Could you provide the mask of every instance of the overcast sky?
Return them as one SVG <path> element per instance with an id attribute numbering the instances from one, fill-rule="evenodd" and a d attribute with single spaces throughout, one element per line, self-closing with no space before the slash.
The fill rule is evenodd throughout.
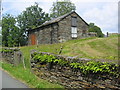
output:
<path id="1" fill-rule="evenodd" d="M 101 28 L 104 34 L 106 34 L 106 32 L 115 33 L 119 32 L 118 31 L 118 1 L 120 0 L 71 0 L 73 4 L 74 3 L 76 7 L 76 11 L 87 23 L 91 23 L 90 22 L 94 23 Z M 26 9 L 25 8 L 30 6 L 35 4 L 34 3 L 34 2 L 38 2 L 39 3 L 39 7 L 41 7 L 45 12 L 49 13 L 49 9 L 50 9 L 53 3 L 53 2 L 58 1 L 56 0 L 2 0 L 3 14 L 8 13 L 13 15 L 16 16 L 22 12 L 22 11 Z M 61 0 L 58 0 L 59 1 Z"/>

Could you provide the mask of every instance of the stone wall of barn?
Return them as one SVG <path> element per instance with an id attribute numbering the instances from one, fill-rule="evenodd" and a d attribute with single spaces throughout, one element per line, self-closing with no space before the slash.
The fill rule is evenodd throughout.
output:
<path id="1" fill-rule="evenodd" d="M 66 42 L 65 41 L 73 39 L 71 35 L 71 18 L 72 16 L 76 16 L 77 18 L 77 37 L 78 39 L 88 37 L 88 25 L 75 13 L 71 13 L 73 14 L 69 15 L 60 21 L 59 22 L 44 26 L 29 32 L 32 34 L 33 32 L 36 36 L 36 40 L 37 38 L 36 42 L 38 42 L 35 44 L 50 44 L 62 42 Z M 31 40 L 29 36 L 29 40 L 28 42 L 30 46 L 31 44 Z M 83 34 L 83 31 L 85 31 L 85 34 Z"/>
<path id="2" fill-rule="evenodd" d="M 84 21 L 83 23 L 83 20 L 76 14 L 74 13 L 70 15 L 65 18 L 59 22 L 58 38 L 59 42 L 62 42 L 73 39 L 71 36 L 71 17 L 73 16 L 77 17 L 77 38 L 83 38 L 88 37 L 88 27 Z M 86 32 L 86 34 L 83 34 L 83 30 L 87 31 Z"/>
<path id="3" fill-rule="evenodd" d="M 39 44 L 50 44 L 51 42 L 51 32 L 52 30 L 50 25 L 48 26 L 46 26 L 42 28 L 41 27 L 37 34 L 38 45 Z"/>
<path id="4" fill-rule="evenodd" d="M 36 32 L 37 36 L 38 44 L 49 44 L 58 43 L 58 37 L 57 39 L 58 35 L 57 37 L 58 27 L 56 23 L 54 24 L 53 24 L 46 26 L 42 28 L 40 28 L 40 30 L 38 32 L 37 34 Z"/>
<path id="5" fill-rule="evenodd" d="M 59 22 L 59 27 L 58 34 L 58 38 L 59 42 L 63 42 L 71 39 L 71 16 L 69 16 L 65 18 Z"/>
<path id="6" fill-rule="evenodd" d="M 36 36 L 36 41 L 37 43 L 35 44 L 49 44 L 58 43 L 58 24 L 57 23 L 53 23 L 55 24 L 48 25 L 44 27 L 42 27 L 33 31 L 31 31 L 29 32 L 28 45 L 31 45 L 31 39 L 30 35 L 33 34 L 37 35 Z"/>
<path id="7" fill-rule="evenodd" d="M 52 43 L 58 43 L 58 26 L 59 28 L 58 23 L 54 23 L 56 24 L 52 24 L 52 30 L 51 35 L 52 33 L 51 37 L 52 35 Z"/>

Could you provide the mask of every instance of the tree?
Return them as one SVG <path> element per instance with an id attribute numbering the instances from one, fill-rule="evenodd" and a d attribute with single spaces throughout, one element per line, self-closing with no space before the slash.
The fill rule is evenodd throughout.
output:
<path id="1" fill-rule="evenodd" d="M 101 30 L 100 27 L 99 27 L 95 25 L 93 24 L 95 23 L 90 23 L 89 26 L 89 30 L 87 31 L 92 32 L 96 32 L 97 33 L 97 37 L 104 37 L 104 35 Z"/>
<path id="2" fill-rule="evenodd" d="M 3 16 L 2 23 L 2 45 L 7 47 L 10 46 L 8 47 L 18 46 L 18 41 L 19 43 L 18 38 L 18 34 L 19 34 L 18 30 L 19 30 L 17 26 L 16 25 L 16 20 L 12 15 L 8 14 L 7 14 Z"/>
<path id="3" fill-rule="evenodd" d="M 44 23 L 45 21 L 50 20 L 49 14 L 42 11 L 42 8 L 38 7 L 38 3 L 34 3 L 36 4 L 27 8 L 26 9 L 26 10 L 21 13 L 18 17 L 17 19 L 18 21 L 18 25 L 20 28 L 28 30 L 36 27 Z"/>
<path id="4" fill-rule="evenodd" d="M 2 34 L 1 36 L 2 32 L 2 20 L 0 20 L 0 45 L 2 45 Z"/>
<path id="5" fill-rule="evenodd" d="M 2 35 L 0 35 L 0 47 L 2 44 Z"/>
<path id="6" fill-rule="evenodd" d="M 36 2 L 35 5 L 34 5 L 30 7 L 26 8 L 26 10 L 24 11 L 19 15 L 16 18 L 9 14 L 4 15 L 2 21 L 2 45 L 7 47 L 22 46 L 27 44 L 27 30 L 29 30 L 38 26 L 42 24 L 46 21 L 50 19 L 49 15 L 47 13 L 43 12 L 41 8 L 37 6 L 39 5 Z"/>
<path id="7" fill-rule="evenodd" d="M 76 9 L 75 5 L 71 2 L 69 1 L 71 0 L 63 0 L 65 1 L 61 1 L 53 2 L 53 4 L 50 10 L 51 14 L 50 14 L 52 18 L 55 18 L 63 15 L 74 10 L 76 10 Z"/>
<path id="8" fill-rule="evenodd" d="M 45 22 L 46 21 L 50 20 L 49 14 L 42 11 L 42 7 L 41 9 L 38 5 L 38 3 L 35 3 L 34 5 L 27 8 L 25 9 L 27 10 L 23 11 L 19 16 L 18 14 L 17 21 L 18 24 L 16 25 L 18 25 L 20 30 L 21 30 L 20 35 L 21 40 L 20 38 L 21 42 L 20 45 L 24 45 L 28 43 L 26 43 L 28 38 L 27 34 L 27 30 L 29 30 L 39 26 Z M 25 43 L 22 43 L 23 42 Z"/>
<path id="9" fill-rule="evenodd" d="M 16 25 L 15 27 L 14 25 L 13 30 L 10 31 L 8 37 L 8 46 L 11 47 L 19 46 L 19 42 L 20 44 L 19 39 L 19 29 Z"/>
<path id="10" fill-rule="evenodd" d="M 0 28 L 2 25 L 2 20 L 0 20 Z"/>

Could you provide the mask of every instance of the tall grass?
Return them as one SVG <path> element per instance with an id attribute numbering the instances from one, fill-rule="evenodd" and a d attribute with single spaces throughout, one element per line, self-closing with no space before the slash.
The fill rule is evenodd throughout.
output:
<path id="1" fill-rule="evenodd" d="M 63 47 L 63 49 L 61 55 L 72 56 L 76 56 L 82 58 L 89 58 L 93 59 L 91 58 L 103 59 L 107 59 L 112 60 L 116 62 L 116 61 L 118 58 L 118 36 L 116 35 L 112 35 L 112 36 L 105 38 L 101 38 L 93 37 L 81 39 L 71 40 L 68 41 L 63 43 L 53 44 L 49 44 L 41 45 L 43 44 L 36 46 L 37 45 L 33 46 L 29 46 L 23 47 L 20 48 L 23 53 L 24 56 L 26 61 L 27 66 L 29 67 L 29 60 L 30 54 L 30 50 L 34 49 L 42 52 L 48 52 L 56 54 L 58 54 L 58 51 L 59 53 L 61 47 Z"/>
<path id="2" fill-rule="evenodd" d="M 57 88 L 61 88 L 62 90 L 63 87 L 57 84 L 53 84 L 48 82 L 48 81 L 41 79 L 37 77 L 31 72 L 29 68 L 24 69 L 21 65 L 17 66 L 14 66 L 10 64 L 3 62 L 2 64 L 2 68 L 10 73 L 11 75 L 20 80 L 27 84 L 30 88 L 55 88 L 53 89 Z"/>
<path id="3" fill-rule="evenodd" d="M 117 35 L 115 35 L 105 38 L 100 38 L 94 37 L 82 39 L 70 40 L 66 42 L 62 43 L 54 44 L 49 44 L 41 45 L 43 44 L 36 46 L 37 45 L 32 46 L 28 46 L 20 47 L 21 50 L 23 54 L 25 62 L 26 69 L 24 69 L 22 63 L 18 66 L 13 66 L 4 62 L 2 65 L 3 69 L 7 70 L 8 71 L 14 76 L 19 79 L 22 80 L 32 87 L 37 88 L 64 88 L 61 86 L 56 84 L 52 84 L 46 81 L 47 80 L 38 79 L 32 72 L 31 74 L 30 67 L 30 51 L 33 49 L 43 52 L 48 52 L 56 54 L 59 52 L 61 47 L 63 47 L 63 49 L 61 55 L 72 56 L 76 56 L 82 58 L 89 58 L 93 59 L 93 58 L 97 59 L 101 59 L 110 60 L 116 63 L 118 59 L 118 45 L 120 46 L 120 44 L 118 44 L 118 37 Z M 1 62 L 0 65 L 1 67 Z"/>

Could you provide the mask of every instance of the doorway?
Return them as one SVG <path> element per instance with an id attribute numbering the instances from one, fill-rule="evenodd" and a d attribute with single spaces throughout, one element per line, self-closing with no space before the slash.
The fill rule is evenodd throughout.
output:
<path id="1" fill-rule="evenodd" d="M 36 45 L 36 35 L 35 34 L 31 34 L 30 38 L 31 36 L 31 45 Z"/>

